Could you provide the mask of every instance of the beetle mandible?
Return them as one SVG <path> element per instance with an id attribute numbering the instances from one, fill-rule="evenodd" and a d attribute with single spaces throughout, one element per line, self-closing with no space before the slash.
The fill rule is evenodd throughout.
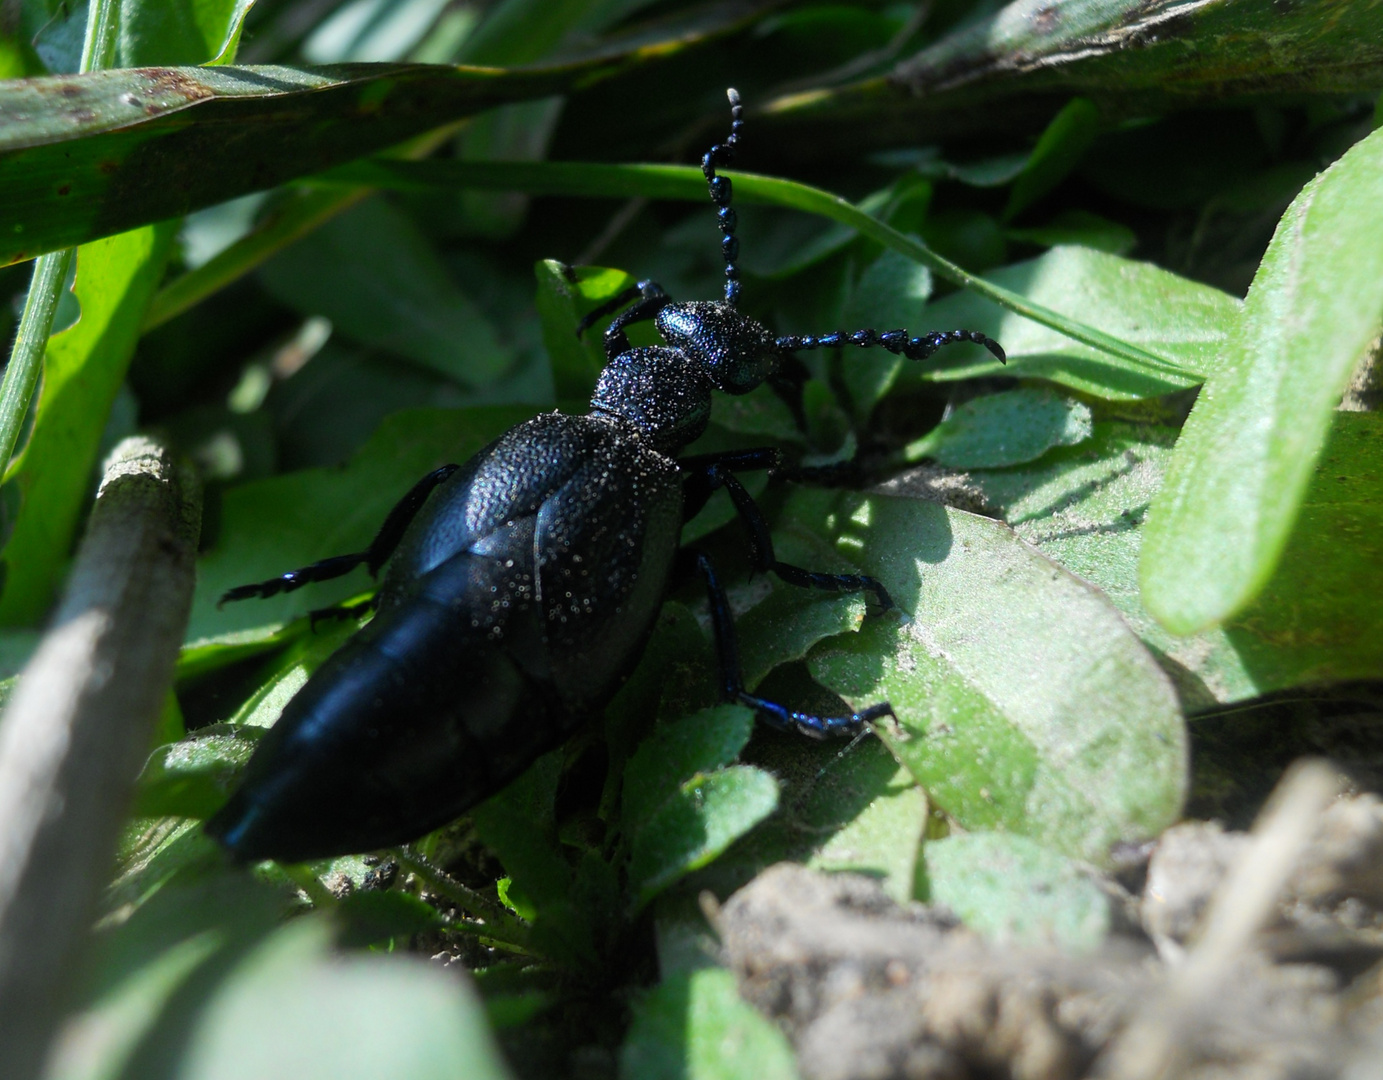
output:
<path id="1" fill-rule="evenodd" d="M 741 291 L 731 180 L 715 171 L 733 159 L 744 122 L 739 95 L 731 88 L 732 131 L 703 156 L 702 166 L 717 213 L 726 278 L 723 301 L 675 302 L 651 281 L 643 281 L 590 314 L 580 329 L 623 308 L 603 334 L 607 360 L 586 415 L 542 414 L 514 428 L 462 465 L 446 465 L 425 476 L 395 505 L 369 547 L 225 593 L 222 602 L 272 595 L 343 575 L 363 563 L 374 576 L 384 568 L 373 619 L 315 672 L 255 749 L 237 791 L 205 827 L 238 859 L 296 861 L 376 849 L 412 840 L 458 816 L 498 790 L 607 703 L 641 656 L 677 564 L 699 571 L 707 588 L 721 695 L 749 706 L 769 724 L 813 735 L 848 734 L 892 709 L 886 702 L 839 718 L 805 714 L 748 692 L 742 683 L 731 612 L 713 564 L 705 554 L 679 548 L 681 528 L 716 490 L 725 487 L 749 533 L 752 564 L 794 586 L 871 594 L 883 609 L 893 605 L 882 584 L 868 576 L 818 573 L 778 561 L 763 514 L 734 474 L 777 466 L 777 450 L 765 449 L 676 458 L 708 425 L 713 391 L 743 395 L 778 374 L 794 351 L 840 346 L 880 347 L 919 361 L 952 341 L 978 342 L 1003 361 L 1001 346 L 979 332 L 959 330 L 910 337 L 904 329 L 780 337 L 736 309 Z M 666 346 L 631 348 L 625 328 L 652 319 Z"/>

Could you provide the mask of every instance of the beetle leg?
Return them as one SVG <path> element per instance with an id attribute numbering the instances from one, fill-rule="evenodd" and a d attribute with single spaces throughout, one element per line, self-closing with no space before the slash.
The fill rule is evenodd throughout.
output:
<path id="1" fill-rule="evenodd" d="M 415 484 L 392 509 L 365 554 L 368 568 L 372 576 L 376 575 L 400 542 L 408 526 L 422 507 L 433 490 L 452 476 L 461 467 L 456 464 L 446 464 L 428 474 Z"/>
<path id="2" fill-rule="evenodd" d="M 343 604 L 309 611 L 310 628 L 314 633 L 318 622 L 344 620 L 359 617 L 374 610 L 378 606 L 379 598 L 377 594 L 364 601 L 354 604 Z"/>
<path id="3" fill-rule="evenodd" d="M 262 582 L 235 587 L 224 593 L 218 602 L 218 607 L 227 603 L 253 598 L 267 598 L 285 592 L 290 592 L 309 584 L 341 577 L 363 563 L 375 575 L 397 546 L 408 526 L 433 490 L 453 474 L 460 466 L 449 464 L 434 470 L 413 486 L 393 508 L 368 548 L 363 552 L 331 557 Z"/>
<path id="4" fill-rule="evenodd" d="M 768 447 L 691 456 L 677 461 L 684 474 L 684 523 L 695 517 L 705 505 L 713 492 L 722 485 L 718 470 L 751 471 L 765 470 L 776 471 L 781 467 L 781 453 L 775 448 Z"/>
<path id="5" fill-rule="evenodd" d="M 885 715 L 897 717 L 890 704 L 882 702 L 846 716 L 824 717 L 796 711 L 748 692 L 744 688 L 732 615 L 724 589 L 708 556 L 699 552 L 696 557 L 697 568 L 706 584 L 716 650 L 719 682 L 723 700 L 747 705 L 772 726 L 781 730 L 796 731 L 814 738 L 823 738 L 830 735 L 854 735 L 862 729 L 864 724 Z"/>
<path id="6" fill-rule="evenodd" d="M 699 484 L 711 492 L 723 486 L 728 492 L 740 516 L 750 533 L 750 550 L 752 563 L 757 570 L 774 573 L 784 582 L 801 587 L 836 592 L 871 592 L 884 612 L 893 609 L 895 605 L 882 583 L 868 575 L 820 573 L 782 562 L 776 558 L 768 526 L 759 507 L 730 469 L 739 467 L 733 455 L 706 455 L 705 459 L 692 459 L 679 463 L 684 469 L 692 462 L 701 462 L 706 479 Z M 746 451 L 747 456 L 761 451 Z"/>
<path id="7" fill-rule="evenodd" d="M 626 326 L 653 319 L 673 300 L 656 283 L 649 281 L 639 282 L 641 301 L 620 314 L 610 323 L 604 334 L 604 344 L 607 360 L 611 360 L 629 350 L 631 346 L 625 331 Z"/>
<path id="8" fill-rule="evenodd" d="M 604 334 L 604 343 L 607 360 L 613 359 L 631 347 L 624 329 L 628 325 L 653 319 L 671 300 L 659 284 L 650 280 L 644 280 L 618 294 L 613 298 L 592 310 L 578 324 L 576 332 L 578 338 L 592 325 L 605 316 L 636 300 L 640 302 L 617 317 L 607 328 Z"/>

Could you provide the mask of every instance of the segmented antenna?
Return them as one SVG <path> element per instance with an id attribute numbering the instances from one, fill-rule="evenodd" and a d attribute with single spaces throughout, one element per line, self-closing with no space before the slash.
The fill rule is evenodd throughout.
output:
<path id="1" fill-rule="evenodd" d="M 737 261 L 740 245 L 734 234 L 737 222 L 736 212 L 731 208 L 732 186 L 730 179 L 716 175 L 716 165 L 729 165 L 733 160 L 743 124 L 743 107 L 737 90 L 730 88 L 727 92 L 732 117 L 731 132 L 724 142 L 715 144 L 703 155 L 701 167 L 708 184 L 711 199 L 718 209 L 718 226 L 723 235 L 721 243 L 722 254 L 725 260 L 725 302 L 733 307 L 738 301 L 741 291 Z"/>

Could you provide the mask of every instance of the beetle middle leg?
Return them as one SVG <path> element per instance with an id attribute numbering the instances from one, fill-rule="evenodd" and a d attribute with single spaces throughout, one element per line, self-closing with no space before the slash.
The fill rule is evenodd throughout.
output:
<path id="1" fill-rule="evenodd" d="M 721 694 L 725 701 L 742 703 L 750 707 L 769 724 L 781 730 L 794 730 L 814 738 L 822 738 L 832 735 L 854 735 L 863 729 L 863 725 L 886 715 L 897 717 L 890 703 L 881 702 L 845 716 L 826 717 L 800 712 L 748 692 L 744 686 L 733 619 L 727 596 L 710 559 L 703 553 L 695 553 L 696 567 L 706 584 L 717 657 L 718 675 Z"/>
<path id="2" fill-rule="evenodd" d="M 373 577 L 396 548 L 408 526 L 433 490 L 455 473 L 460 465 L 449 464 L 440 467 L 419 480 L 391 510 L 369 547 L 365 551 L 328 558 L 269 580 L 233 588 L 221 595 L 218 605 L 251 598 L 265 598 L 298 589 L 308 584 L 339 578 L 364 563 Z"/>
<path id="3" fill-rule="evenodd" d="M 751 563 L 760 572 L 773 572 L 786 583 L 801 587 L 836 592 L 871 592 L 882 611 L 888 611 L 896 606 L 881 582 L 871 576 L 856 574 L 832 574 L 813 571 L 777 560 L 769 529 L 762 512 L 749 493 L 734 475 L 733 470 L 775 469 L 779 460 L 777 450 L 764 449 L 710 455 L 682 460 L 678 465 L 689 472 L 686 506 L 699 510 L 711 493 L 722 487 L 728 492 L 741 519 L 749 530 Z"/>

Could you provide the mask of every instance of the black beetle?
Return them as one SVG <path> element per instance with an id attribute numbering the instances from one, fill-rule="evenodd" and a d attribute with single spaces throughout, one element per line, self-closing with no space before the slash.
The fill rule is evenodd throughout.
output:
<path id="1" fill-rule="evenodd" d="M 644 282 L 589 315 L 581 328 L 632 303 L 604 332 L 607 362 L 586 415 L 544 414 L 512 429 L 462 466 L 446 465 L 423 478 L 393 509 L 367 551 L 329 559 L 266 582 L 231 589 L 222 601 L 269 596 L 344 574 L 363 562 L 374 575 L 387 564 L 371 621 L 317 670 L 257 746 L 239 787 L 206 827 L 237 859 L 296 861 L 368 850 L 410 841 L 456 817 L 498 790 L 605 704 L 639 659 L 677 564 L 698 570 L 707 584 L 723 697 L 752 706 L 768 723 L 817 736 L 852 732 L 891 709 L 885 702 L 850 716 L 828 718 L 799 713 L 746 692 L 742 683 L 729 606 L 708 557 L 679 549 L 681 526 L 724 486 L 750 532 L 752 563 L 796 586 L 871 593 L 884 609 L 893 606 L 881 583 L 865 576 L 816 573 L 777 561 L 763 515 L 734 473 L 777 466 L 771 448 L 676 459 L 707 428 L 713 390 L 740 395 L 779 375 L 793 351 L 843 345 L 878 346 L 917 360 L 954 341 L 976 341 L 1004 360 L 999 344 L 975 331 L 952 331 L 911 338 L 902 329 L 781 338 L 735 309 L 740 293 L 731 182 L 715 170 L 732 159 L 743 123 L 739 96 L 731 89 L 732 133 L 703 156 L 702 165 L 719 218 L 726 279 L 724 301 L 675 303 L 653 282 Z M 631 347 L 624 328 L 652 318 L 667 347 Z"/>

